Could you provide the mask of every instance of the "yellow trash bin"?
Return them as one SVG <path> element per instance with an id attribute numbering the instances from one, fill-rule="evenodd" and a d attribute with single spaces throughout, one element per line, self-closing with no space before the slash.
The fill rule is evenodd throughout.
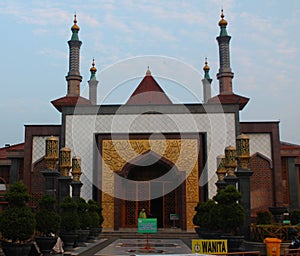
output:
<path id="1" fill-rule="evenodd" d="M 266 243 L 266 248 L 267 256 L 280 256 L 280 243 L 283 241 L 277 238 L 265 238 L 264 241 L 265 245 Z"/>

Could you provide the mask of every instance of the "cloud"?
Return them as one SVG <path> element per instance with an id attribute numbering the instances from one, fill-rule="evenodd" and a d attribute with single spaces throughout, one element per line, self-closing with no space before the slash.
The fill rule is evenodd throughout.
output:
<path id="1" fill-rule="evenodd" d="M 67 59 L 68 57 L 68 53 L 65 51 L 61 51 L 54 49 L 40 49 L 38 52 L 39 55 L 43 55 L 48 57 L 51 56 L 52 58 L 61 59 Z"/>
<path id="2" fill-rule="evenodd" d="M 131 31 L 126 23 L 124 22 L 119 18 L 119 19 L 116 17 L 110 14 L 106 14 L 104 18 L 104 24 L 102 25 L 106 26 L 106 25 L 110 27 L 116 29 L 121 31 L 119 32 L 124 32 L 126 33 L 131 32 Z"/>

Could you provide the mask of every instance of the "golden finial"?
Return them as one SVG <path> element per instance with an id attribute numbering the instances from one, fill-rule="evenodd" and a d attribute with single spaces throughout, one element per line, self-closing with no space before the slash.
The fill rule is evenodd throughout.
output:
<path id="1" fill-rule="evenodd" d="M 97 70 L 95 66 L 95 60 L 93 57 L 92 63 L 92 67 L 90 69 L 91 72 L 96 72 Z"/>
<path id="2" fill-rule="evenodd" d="M 208 67 L 207 57 L 205 57 L 205 66 L 203 68 L 204 71 L 209 71 L 210 69 L 209 65 Z"/>
<path id="3" fill-rule="evenodd" d="M 71 29 L 74 30 L 78 30 L 79 32 L 80 29 L 78 25 L 77 26 L 77 21 L 76 16 L 77 18 L 76 13 L 75 11 L 74 18 L 74 24 Z"/>
<path id="4" fill-rule="evenodd" d="M 151 72 L 149 68 L 149 66 L 147 67 L 146 76 L 151 76 Z"/>
<path id="5" fill-rule="evenodd" d="M 226 20 L 223 18 L 225 17 L 223 12 L 223 8 L 221 11 L 221 17 L 220 15 L 221 19 L 219 22 L 219 26 L 226 26 L 228 24 Z"/>

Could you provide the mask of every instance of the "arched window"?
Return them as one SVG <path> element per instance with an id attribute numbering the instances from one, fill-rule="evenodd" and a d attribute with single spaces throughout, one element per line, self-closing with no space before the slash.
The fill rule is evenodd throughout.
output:
<path id="1" fill-rule="evenodd" d="M 6 191 L 7 188 L 5 187 L 7 187 L 6 184 L 5 180 L 4 179 L 0 177 L 0 191 Z"/>

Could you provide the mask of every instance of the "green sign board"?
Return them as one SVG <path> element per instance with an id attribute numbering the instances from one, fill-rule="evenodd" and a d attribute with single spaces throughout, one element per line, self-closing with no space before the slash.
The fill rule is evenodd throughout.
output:
<path id="1" fill-rule="evenodd" d="M 179 218 L 178 214 L 170 214 L 170 220 L 179 220 Z"/>
<path id="2" fill-rule="evenodd" d="M 157 233 L 157 219 L 155 218 L 138 218 L 138 233 Z"/>

